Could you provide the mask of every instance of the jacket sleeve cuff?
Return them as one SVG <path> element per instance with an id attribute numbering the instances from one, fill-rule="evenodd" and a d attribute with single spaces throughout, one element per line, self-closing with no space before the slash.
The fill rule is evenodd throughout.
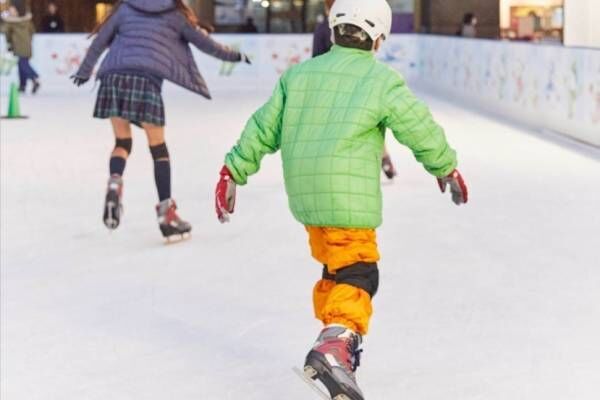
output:
<path id="1" fill-rule="evenodd" d="M 230 173 L 232 178 L 236 184 L 242 186 L 246 184 L 247 182 L 247 176 L 246 176 L 239 172 L 237 168 L 236 168 L 232 159 L 231 155 L 227 155 L 225 161 L 225 165 L 228 169 Z"/>
<path id="2" fill-rule="evenodd" d="M 429 170 L 430 174 L 431 173 L 438 178 L 442 178 L 446 177 L 452 173 L 457 167 L 458 163 L 456 157 L 453 161 L 453 162 L 442 168 L 438 169 Z"/>

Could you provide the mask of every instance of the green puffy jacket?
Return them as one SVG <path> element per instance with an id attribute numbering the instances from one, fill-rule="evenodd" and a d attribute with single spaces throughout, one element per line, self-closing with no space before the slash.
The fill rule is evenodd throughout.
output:
<path id="1" fill-rule="evenodd" d="M 456 154 L 448 145 L 442 128 L 435 123 L 427 107 L 413 95 L 398 72 L 377 61 L 371 52 L 335 46 L 330 52 L 291 68 L 281 78 L 270 100 L 253 115 L 247 124 L 238 143 L 226 157 L 225 162 L 237 184 L 246 185 L 248 177 L 258 171 L 263 156 L 281 149 L 286 188 L 292 213 L 299 222 L 311 226 L 362 228 L 376 228 L 382 223 L 382 197 L 380 185 L 380 172 L 386 127 L 391 129 L 399 142 L 409 147 L 417 159 L 432 174 L 438 177 L 446 176 L 457 166 Z"/>

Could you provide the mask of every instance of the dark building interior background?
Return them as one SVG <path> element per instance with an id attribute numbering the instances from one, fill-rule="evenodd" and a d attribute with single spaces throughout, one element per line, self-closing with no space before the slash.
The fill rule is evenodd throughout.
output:
<path id="1" fill-rule="evenodd" d="M 500 34 L 500 13 L 499 0 L 414 0 L 414 30 L 419 32 L 449 35 L 454 35 L 459 28 L 463 15 L 468 12 L 474 12 L 479 20 L 478 31 L 479 37 L 490 38 L 497 38 Z M 279 10 L 268 8 L 257 8 L 257 14 L 256 24 L 260 32 L 304 32 L 311 31 L 323 12 L 322 0 L 281 0 L 277 3 L 281 5 Z M 53 0 L 59 6 L 59 11 L 65 22 L 67 32 L 90 32 L 115 0 Z M 214 0 L 189 0 L 188 2 L 202 20 L 216 27 L 218 32 L 237 32 L 238 26 L 229 24 L 219 25 L 215 19 L 215 11 L 217 7 Z M 48 0 L 12 0 L 14 1 L 28 1 L 33 14 L 35 23 L 39 25 L 46 12 Z"/>
<path id="2" fill-rule="evenodd" d="M 499 37 L 500 31 L 500 0 L 420 0 L 421 18 L 421 32 L 446 35 L 452 35 L 456 34 L 465 13 L 471 12 L 476 15 L 478 22 L 478 36 L 485 38 L 495 38 Z"/>

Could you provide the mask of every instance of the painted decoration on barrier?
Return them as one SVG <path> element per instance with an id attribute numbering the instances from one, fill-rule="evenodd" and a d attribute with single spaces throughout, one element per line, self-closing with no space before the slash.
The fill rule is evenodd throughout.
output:
<path id="1" fill-rule="evenodd" d="M 68 34 L 64 35 L 36 35 L 33 45 L 33 53 L 32 64 L 41 76 L 44 81 L 44 86 L 50 88 L 58 88 L 68 84 L 68 78 L 76 72 L 80 65 L 87 51 L 89 44 L 84 35 L 76 34 Z M 17 80 L 17 71 L 13 64 L 16 64 L 16 58 L 10 53 L 4 50 L 6 46 L 4 36 L 1 36 L 0 43 L 1 55 L 0 57 L 1 75 L 9 77 L 4 79 Z M 4 65 L 9 65 L 12 67 L 7 69 Z"/>
<path id="2" fill-rule="evenodd" d="M 6 77 L 16 76 L 17 72 L 16 70 L 17 66 L 18 60 L 13 54 L 8 51 L 7 46 L 4 35 L 0 35 L 0 79 L 7 79 Z"/>
<path id="3" fill-rule="evenodd" d="M 216 40 L 241 51 L 248 55 L 252 61 L 251 66 L 225 62 L 210 57 L 193 48 L 193 54 L 203 75 L 208 79 L 214 81 L 226 80 L 234 83 L 246 85 L 257 84 L 257 80 L 274 82 L 287 69 L 312 57 L 312 37 L 308 35 L 229 35 L 214 35 Z M 45 90 L 68 88 L 67 80 L 79 67 L 91 42 L 84 34 L 50 35 L 35 35 L 33 65 L 41 73 Z M 408 78 L 417 76 L 418 60 L 418 49 L 413 35 L 397 35 L 388 40 L 378 57 L 403 73 Z M 12 79 L 17 79 L 15 66 L 17 61 L 10 53 L 3 51 L 0 60 L 0 73 L 5 76 L 10 75 Z M 0 35 L 0 46 L 4 44 L 4 37 Z"/>
<path id="4" fill-rule="evenodd" d="M 600 146 L 600 50 L 563 47 L 421 35 L 405 34 L 392 36 L 378 54 L 378 58 L 401 72 L 406 79 L 422 83 L 512 118 L 542 127 L 553 129 Z M 216 40 L 245 52 L 252 60 L 251 66 L 234 63 L 224 63 L 193 49 L 200 70 L 211 86 L 261 87 L 272 85 L 286 69 L 311 57 L 312 37 L 308 35 L 215 35 Z M 35 35 L 33 64 L 42 77 L 45 91 L 75 91 L 68 79 L 78 68 L 91 41 L 83 34 L 49 35 Z M 0 35 L 0 80 L 17 81 L 16 60 L 6 49 L 4 37 Z M 1 85 L 4 91 L 8 85 Z"/>
<path id="5" fill-rule="evenodd" d="M 449 37 L 419 36 L 419 80 L 441 90 L 474 102 L 495 112 L 500 112 L 513 118 L 547 128 L 570 134 L 582 140 L 600 145 L 600 51 L 592 50 L 496 41 L 460 39 Z"/>
<path id="6" fill-rule="evenodd" d="M 226 81 L 232 84 L 237 84 L 245 86 L 263 84 L 274 84 L 280 75 L 290 67 L 311 57 L 311 46 L 310 37 L 302 35 L 215 35 L 216 40 L 233 48 L 238 49 L 248 55 L 252 62 L 251 66 L 234 63 L 221 62 L 194 49 L 193 53 L 203 75 L 210 81 L 217 83 Z"/>
<path id="7" fill-rule="evenodd" d="M 77 71 L 87 51 L 88 46 L 83 45 L 79 42 L 73 41 L 65 48 L 56 49 L 56 48 L 51 49 L 50 58 L 53 62 L 54 66 L 54 70 L 58 75 L 65 76 L 71 76 Z"/>
<path id="8" fill-rule="evenodd" d="M 600 124 L 600 78 L 594 83 L 590 84 L 590 93 L 592 97 L 592 101 L 593 105 L 592 106 L 591 115 L 592 121 L 596 124 Z M 600 69 L 597 74 L 600 75 Z"/>
<path id="9" fill-rule="evenodd" d="M 377 56 L 379 60 L 388 64 L 400 72 L 406 79 L 411 80 L 418 77 L 419 58 L 418 57 L 418 43 L 416 35 L 393 35 L 390 39 L 386 41 Z"/>
<path id="10" fill-rule="evenodd" d="M 0 76 L 10 76 L 16 68 L 18 62 L 17 58 L 10 56 L 11 55 L 0 54 Z"/>
<path id="11" fill-rule="evenodd" d="M 283 40 L 288 43 L 282 46 L 280 39 L 267 37 L 264 49 L 277 74 L 280 75 L 288 69 L 312 57 L 312 44 L 308 41 L 306 36 L 300 36 L 290 40 L 291 39 Z"/>

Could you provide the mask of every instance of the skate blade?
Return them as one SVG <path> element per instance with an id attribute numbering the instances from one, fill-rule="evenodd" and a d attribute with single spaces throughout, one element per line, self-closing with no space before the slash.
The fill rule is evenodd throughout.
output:
<path id="1" fill-rule="evenodd" d="M 171 245 L 183 242 L 189 240 L 191 237 L 191 232 L 181 234 L 177 234 L 165 237 L 165 244 L 167 245 Z"/>
<path id="2" fill-rule="evenodd" d="M 118 224 L 116 220 L 114 220 L 108 219 L 104 221 L 105 226 L 112 232 L 113 231 L 118 227 Z"/>
<path id="3" fill-rule="evenodd" d="M 116 229 L 119 225 L 119 221 L 115 219 L 113 215 L 113 211 L 116 207 L 115 208 L 116 204 L 113 202 L 108 202 L 106 208 L 107 206 L 107 213 L 108 213 L 107 217 L 104 221 L 105 226 L 110 230 L 112 231 Z"/>
<path id="4" fill-rule="evenodd" d="M 324 398 L 332 400 L 352 400 L 351 396 L 341 393 L 335 396 L 331 397 L 331 395 L 325 384 L 319 376 L 318 371 L 312 366 L 306 365 L 303 372 L 296 368 L 295 369 L 296 374 L 301 375 L 301 378 Z"/>
<path id="5" fill-rule="evenodd" d="M 303 371 L 296 367 L 292 368 L 293 372 L 309 386 L 317 394 L 324 400 L 331 400 L 329 394 L 322 389 L 316 384 L 315 380 L 318 374 L 316 370 L 310 366 L 306 366 Z M 338 396 L 333 400 L 344 400 Z"/>

